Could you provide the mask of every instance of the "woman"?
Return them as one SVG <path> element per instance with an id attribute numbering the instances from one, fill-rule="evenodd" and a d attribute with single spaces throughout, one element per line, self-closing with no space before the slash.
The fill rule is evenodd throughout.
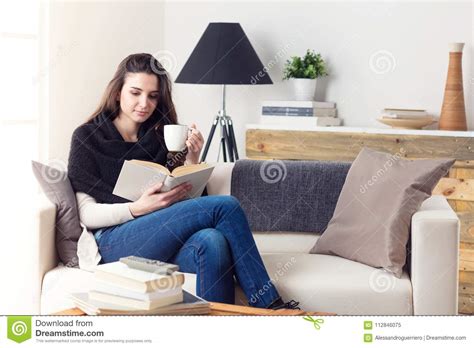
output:
<path id="1" fill-rule="evenodd" d="M 231 196 L 207 196 L 181 201 L 191 188 L 186 182 L 167 192 L 160 192 L 161 183 L 149 188 L 135 203 L 111 194 L 124 160 L 136 159 L 156 162 L 165 166 L 168 152 L 163 138 L 163 125 L 177 123 L 177 118 L 171 95 L 171 83 L 167 73 L 153 56 L 146 54 L 132 54 L 122 61 L 107 87 L 100 105 L 87 122 L 76 129 L 73 134 L 69 159 L 68 174 L 78 200 L 81 220 L 93 232 L 104 264 L 116 261 L 121 257 L 131 255 L 160 260 L 179 265 L 181 271 L 197 274 L 196 293 L 207 300 L 226 303 L 234 303 L 234 278 L 235 274 L 251 305 L 263 308 L 294 308 L 299 304 L 294 301 L 284 303 L 269 278 L 257 249 L 245 215 L 237 200 Z M 185 164 L 198 163 L 204 139 L 194 124 L 186 143 Z"/>

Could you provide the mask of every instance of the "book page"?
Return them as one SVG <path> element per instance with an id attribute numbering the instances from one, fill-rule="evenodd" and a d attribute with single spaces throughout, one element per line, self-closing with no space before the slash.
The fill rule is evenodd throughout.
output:
<path id="1" fill-rule="evenodd" d="M 168 175 L 161 172 L 150 166 L 145 166 L 132 161 L 124 161 L 122 168 L 112 193 L 117 196 L 127 199 L 131 201 L 135 201 L 140 198 L 144 191 L 157 183 L 165 181 Z"/>
<path id="2" fill-rule="evenodd" d="M 170 175 L 171 174 L 167 168 L 157 163 L 147 161 L 139 160 L 132 160 L 129 162 L 134 162 L 132 163 L 159 170 L 162 173 L 166 175 Z"/>
<path id="3" fill-rule="evenodd" d="M 202 193 L 212 173 L 214 166 L 209 166 L 195 172 L 190 173 L 181 175 L 177 177 L 172 176 L 168 176 L 164 182 L 162 190 L 164 192 L 168 191 L 172 189 L 178 185 L 185 182 L 189 182 L 193 186 L 189 194 L 188 198 L 194 198 L 199 197 Z"/>
<path id="4" fill-rule="evenodd" d="M 172 176 L 177 177 L 185 175 L 191 173 L 197 172 L 206 168 L 210 168 L 210 165 L 204 162 L 201 162 L 203 163 L 187 165 L 178 167 L 173 170 L 171 174 Z"/>

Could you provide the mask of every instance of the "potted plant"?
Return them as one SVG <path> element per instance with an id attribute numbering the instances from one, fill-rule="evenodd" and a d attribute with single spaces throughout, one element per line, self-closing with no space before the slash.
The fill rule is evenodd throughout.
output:
<path id="1" fill-rule="evenodd" d="M 283 80 L 289 80 L 293 85 L 293 89 L 296 100 L 313 100 L 316 88 L 317 78 L 328 75 L 325 63 L 320 54 L 308 49 L 304 57 L 293 56 L 291 59 L 286 61 L 283 74 Z"/>

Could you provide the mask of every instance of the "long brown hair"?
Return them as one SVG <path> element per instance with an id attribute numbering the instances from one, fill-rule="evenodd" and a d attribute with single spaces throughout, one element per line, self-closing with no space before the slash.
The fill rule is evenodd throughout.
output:
<path id="1" fill-rule="evenodd" d="M 120 92 L 124 84 L 127 73 L 144 73 L 156 75 L 158 79 L 158 100 L 156 108 L 146 123 L 156 127 L 160 127 L 166 124 L 177 124 L 177 116 L 172 99 L 172 91 L 171 80 L 168 74 L 156 58 L 150 54 L 144 53 L 132 54 L 125 58 L 119 65 L 112 79 L 108 84 L 102 97 L 100 104 L 86 122 L 89 122 L 102 113 L 106 113 L 112 121 L 119 115 L 120 109 L 120 105 L 117 96 Z"/>

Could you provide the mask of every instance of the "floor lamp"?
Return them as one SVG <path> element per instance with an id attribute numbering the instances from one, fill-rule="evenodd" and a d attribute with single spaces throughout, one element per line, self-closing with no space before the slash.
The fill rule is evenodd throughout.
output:
<path id="1" fill-rule="evenodd" d="M 226 111 L 226 85 L 249 85 L 272 84 L 272 80 L 264 67 L 239 23 L 210 23 L 197 44 L 175 81 L 177 83 L 222 85 L 222 106 L 215 117 L 200 161 L 205 161 L 216 128 L 220 126 L 220 143 L 223 153 L 223 162 L 232 162 L 239 159 L 232 120 Z"/>

